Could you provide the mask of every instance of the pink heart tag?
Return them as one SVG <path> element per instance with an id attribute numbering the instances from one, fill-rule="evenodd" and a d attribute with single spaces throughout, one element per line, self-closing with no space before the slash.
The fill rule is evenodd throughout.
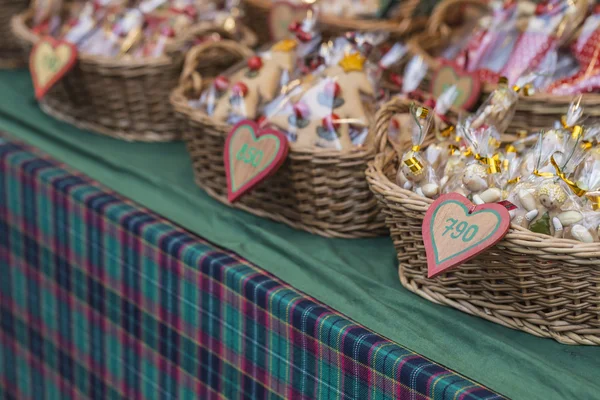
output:
<path id="1" fill-rule="evenodd" d="M 507 233 L 510 226 L 510 215 L 505 207 L 497 203 L 476 205 L 463 196 L 456 193 L 441 195 L 429 208 L 425 216 L 422 227 L 423 237 L 427 255 L 428 271 L 428 277 L 431 278 L 461 264 L 489 248 L 501 240 Z"/>

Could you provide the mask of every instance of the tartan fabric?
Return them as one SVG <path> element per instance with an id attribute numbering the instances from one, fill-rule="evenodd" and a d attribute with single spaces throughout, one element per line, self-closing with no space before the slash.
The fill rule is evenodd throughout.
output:
<path id="1" fill-rule="evenodd" d="M 370 331 L 237 256 L 191 234 L 30 148 L 3 137 L 0 141 L 0 394 L 3 399 L 219 399 L 495 399 L 501 396 Z"/>

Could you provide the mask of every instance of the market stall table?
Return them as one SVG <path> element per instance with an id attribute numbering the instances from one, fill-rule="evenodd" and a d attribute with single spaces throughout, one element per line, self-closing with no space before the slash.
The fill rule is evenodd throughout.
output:
<path id="1" fill-rule="evenodd" d="M 223 253 L 245 266 L 245 259 L 277 277 L 267 279 L 287 287 L 282 281 L 312 297 L 381 336 L 365 332 L 352 339 L 356 348 L 347 349 L 339 342 L 337 351 L 355 351 L 360 366 L 375 363 L 380 370 L 385 371 L 390 360 L 377 358 L 381 351 L 390 352 L 389 357 L 403 357 L 397 352 L 412 351 L 408 359 L 426 357 L 508 397 L 534 399 L 597 398 L 600 386 L 594 375 L 600 365 L 600 350 L 596 347 L 574 347 L 511 330 L 452 309 L 433 304 L 403 289 L 398 280 L 394 249 L 389 238 L 352 240 L 326 239 L 303 232 L 232 209 L 214 201 L 194 185 L 189 159 L 181 143 L 155 145 L 126 143 L 81 131 L 44 115 L 37 107 L 26 72 L 0 72 L 0 128 L 13 137 L 25 141 L 133 201 L 209 241 L 238 254 L 243 260 L 222 249 Z M 417 366 L 407 379 L 409 383 L 425 372 L 434 378 L 451 373 L 443 369 L 427 372 L 430 367 Z M 341 384 L 346 398 L 364 398 L 356 382 Z M 472 383 L 470 388 L 453 393 L 448 397 L 479 398 L 476 391 L 485 390 Z M 452 381 L 465 382 L 463 377 L 454 375 L 446 384 L 452 389 Z M 377 340 L 385 341 L 384 336 L 401 346 L 388 342 L 376 347 Z M 23 174 L 17 170 L 9 168 L 2 173 Z M 30 320 L 17 321 L 24 330 Z M 384 394 L 373 393 L 371 397 L 384 398 Z M 135 253 L 121 255 L 126 261 Z M 16 200 L 26 193 L 12 194 Z"/>

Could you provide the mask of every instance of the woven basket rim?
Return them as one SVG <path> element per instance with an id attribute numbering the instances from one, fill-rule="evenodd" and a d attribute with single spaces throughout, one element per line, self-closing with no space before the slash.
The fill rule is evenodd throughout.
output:
<path id="1" fill-rule="evenodd" d="M 393 197 L 402 208 L 402 200 L 408 200 L 414 207 L 423 209 L 423 214 L 435 200 L 433 200 L 419 195 L 409 190 L 404 189 L 393 182 L 383 173 L 385 159 L 393 150 L 389 146 L 382 152 L 378 152 L 373 160 L 369 161 L 366 174 L 371 188 L 379 192 L 385 196 Z M 573 239 L 557 238 L 542 234 L 536 233 L 524 228 L 511 223 L 509 231 L 503 240 L 510 239 L 513 241 L 522 241 L 524 247 L 530 246 L 534 243 L 544 242 L 544 247 L 553 247 L 557 250 L 559 249 L 564 250 L 573 249 L 569 252 L 600 252 L 600 242 L 588 243 L 583 243 Z M 401 101 L 397 99 L 393 99 L 382 107 L 378 115 L 381 115 L 381 111 L 391 107 L 398 106 Z M 385 127 L 378 118 L 376 127 Z M 387 138 L 387 128 L 384 137 Z M 394 158 L 390 157 L 389 163 Z M 539 247 L 535 245 L 531 247 Z"/>
<path id="2" fill-rule="evenodd" d="M 229 124 L 215 121 L 201 109 L 195 108 L 189 105 L 188 98 L 185 94 L 185 89 L 182 85 L 178 85 L 171 93 L 170 100 L 176 114 L 179 114 L 202 124 L 210 124 L 213 129 L 203 134 L 213 134 L 212 132 L 218 132 L 220 136 L 226 137 L 233 126 Z M 322 158 L 329 158 L 333 157 L 345 159 L 349 158 L 353 159 L 364 158 L 372 159 L 375 154 L 375 149 L 373 145 L 361 147 L 356 147 L 344 152 L 329 149 L 313 147 L 307 148 L 292 148 L 291 145 L 288 153 L 302 155 L 316 155 Z"/>

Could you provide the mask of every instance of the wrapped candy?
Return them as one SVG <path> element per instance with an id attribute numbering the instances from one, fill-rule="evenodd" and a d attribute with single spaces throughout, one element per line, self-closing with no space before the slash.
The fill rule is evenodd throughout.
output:
<path id="1" fill-rule="evenodd" d="M 498 141 L 495 138 L 498 134 L 493 126 L 490 126 L 484 130 L 478 130 L 463 128 L 463 135 L 470 148 L 473 158 L 459 174 L 455 175 L 455 179 L 450 179 L 444 189 L 444 192 L 457 192 L 472 200 L 475 204 L 479 204 L 495 202 L 501 200 L 502 196 L 500 176 L 501 168 L 499 157 L 496 153 Z"/>
<path id="2" fill-rule="evenodd" d="M 483 104 L 480 106 L 474 115 L 467 118 L 464 124 L 466 129 L 485 130 L 488 126 L 493 126 L 498 133 L 503 133 L 508 126 L 514 114 L 516 108 L 516 104 L 518 100 L 518 92 L 508 87 L 508 82 L 506 78 L 501 78 L 497 89 L 493 91 Z"/>
<path id="3" fill-rule="evenodd" d="M 412 136 L 412 145 L 411 149 L 403 154 L 400 160 L 400 165 L 396 177 L 397 184 L 405 189 L 414 191 L 420 195 L 430 198 L 436 197 L 439 193 L 440 187 L 434 170 L 429 161 L 423 155 L 421 151 L 421 146 L 427 134 L 432 127 L 433 116 L 426 107 L 416 107 L 413 102 L 410 112 L 414 120 Z"/>
<path id="4" fill-rule="evenodd" d="M 299 79 L 296 86 L 266 106 L 264 112 L 265 118 L 263 123 L 271 125 L 287 134 L 291 148 L 323 148 L 341 151 L 348 151 L 368 143 L 368 130 L 375 113 L 377 86 L 377 64 L 368 61 L 372 46 L 358 45 L 354 36 L 350 42 L 344 38 L 326 43 L 320 52 L 323 59 L 323 65 L 310 74 Z M 373 46 L 378 42 L 374 39 Z"/>
<path id="5" fill-rule="evenodd" d="M 581 136 L 573 135 L 566 140 L 564 152 L 557 152 L 550 156 L 550 162 L 555 170 L 555 174 L 535 172 L 533 177 L 526 182 L 515 187 L 516 203 L 522 207 L 522 211 L 516 213 L 512 221 L 533 231 L 557 237 L 563 237 L 565 227 L 569 227 L 578 223 L 584 218 L 581 209 L 582 201 L 578 198 L 586 192 L 571 179 L 584 156 L 584 151 L 580 145 Z M 542 138 L 537 142 L 541 147 Z"/>
<path id="6" fill-rule="evenodd" d="M 52 1 L 53 6 L 49 9 L 47 1 L 34 3 L 35 18 L 32 30 L 38 35 L 46 35 L 65 40 L 75 45 L 79 52 L 86 54 L 113 57 L 155 58 L 163 55 L 168 45 L 174 42 L 175 38 L 185 33 L 194 23 L 206 20 L 215 26 L 223 20 L 223 28 L 234 36 L 239 35 L 238 29 L 230 14 L 229 10 L 219 9 L 217 3 L 197 2 L 182 0 L 147 0 L 128 2 L 117 0 L 104 0 L 76 3 L 69 3 L 69 7 L 61 8 L 61 1 Z"/>
<path id="7" fill-rule="evenodd" d="M 547 2 L 538 4 L 535 15 L 530 18 L 527 28 L 520 36 L 509 59 L 501 72 L 510 82 L 514 82 L 527 71 L 535 68 L 547 56 L 548 52 L 552 51 L 568 40 L 586 13 L 588 3 L 584 0 L 552 0 Z"/>

